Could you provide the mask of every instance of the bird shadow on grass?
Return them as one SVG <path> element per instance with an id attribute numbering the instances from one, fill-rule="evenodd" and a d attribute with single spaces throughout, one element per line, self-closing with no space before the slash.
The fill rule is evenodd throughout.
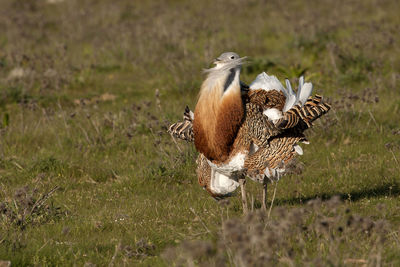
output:
<path id="1" fill-rule="evenodd" d="M 315 199 L 328 200 L 335 196 L 339 196 L 343 200 L 347 200 L 355 202 L 367 198 L 375 198 L 383 196 L 387 196 L 391 197 L 400 195 L 400 188 L 398 184 L 394 183 L 387 183 L 371 188 L 366 188 L 361 190 L 357 190 L 346 193 L 339 192 L 335 191 L 327 193 L 321 193 L 310 196 L 304 197 L 297 197 L 285 199 L 277 199 L 275 205 L 279 206 L 287 204 L 302 204 Z"/>

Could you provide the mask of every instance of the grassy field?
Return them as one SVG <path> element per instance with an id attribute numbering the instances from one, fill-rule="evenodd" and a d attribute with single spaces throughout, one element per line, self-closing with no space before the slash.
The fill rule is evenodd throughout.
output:
<path id="1" fill-rule="evenodd" d="M 400 266 L 400 49 L 400 2 L 395 0 L 253 1 L 194 1 L 18 0 L 2 0 L 0 4 L 0 260 L 11 261 L 12 265 L 159 266 L 179 265 L 200 266 L 306 265 L 325 266 Z M 201 70 L 209 67 L 211 60 L 224 51 L 234 51 L 252 60 L 243 68 L 241 79 L 249 84 L 261 70 L 295 82 L 302 73 L 314 84 L 314 91 L 328 98 L 333 107 L 330 113 L 306 133 L 312 143 L 305 147 L 295 172 L 282 178 L 278 185 L 271 218 L 259 213 L 262 186 L 248 181 L 249 199 L 254 199 L 255 212 L 246 218 L 242 214 L 239 194 L 223 202 L 214 201 L 197 183 L 194 161 L 197 155 L 192 145 L 180 142 L 176 145 L 166 131 L 168 124 L 180 120 L 185 104 L 193 108 L 203 76 Z M 270 200 L 274 185 L 269 187 Z"/>

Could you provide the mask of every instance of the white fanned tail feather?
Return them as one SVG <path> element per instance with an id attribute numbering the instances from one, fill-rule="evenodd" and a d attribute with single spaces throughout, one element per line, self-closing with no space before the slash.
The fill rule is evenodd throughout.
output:
<path id="1" fill-rule="evenodd" d="M 286 101 L 284 107 L 282 111 L 285 112 L 289 110 L 289 109 L 295 105 L 296 101 L 296 96 L 293 90 L 289 80 L 287 78 L 285 81 L 288 91 L 288 96 L 286 97 Z"/>
<path id="2" fill-rule="evenodd" d="M 253 82 L 249 85 L 250 90 L 253 89 L 262 89 L 267 91 L 274 90 L 282 91 L 286 97 L 288 93 L 281 83 L 276 77 L 272 75 L 270 76 L 263 72 L 264 73 L 259 74 Z"/>

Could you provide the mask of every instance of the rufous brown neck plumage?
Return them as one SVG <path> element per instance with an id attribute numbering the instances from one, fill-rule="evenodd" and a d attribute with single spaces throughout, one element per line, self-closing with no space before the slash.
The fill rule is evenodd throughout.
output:
<path id="1" fill-rule="evenodd" d="M 241 96 L 239 76 L 240 72 L 240 66 L 226 70 L 218 70 L 214 73 L 210 72 L 208 76 L 201 86 L 199 97 L 195 110 L 193 125 L 194 136 L 194 140 L 196 148 L 199 152 L 205 155 L 207 159 L 218 162 L 223 162 L 227 160 L 232 149 L 233 144 L 244 117 L 244 107 Z"/>

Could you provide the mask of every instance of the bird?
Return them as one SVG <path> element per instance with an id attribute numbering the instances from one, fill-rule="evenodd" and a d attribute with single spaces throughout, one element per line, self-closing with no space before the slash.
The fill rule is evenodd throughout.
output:
<path id="1" fill-rule="evenodd" d="M 183 121 L 171 125 L 168 130 L 171 135 L 190 142 L 194 142 L 199 153 L 197 161 L 197 170 L 198 182 L 215 198 L 219 199 L 229 196 L 240 184 L 242 193 L 243 209 L 247 209 L 246 196 L 244 186 L 245 176 L 264 184 L 263 203 L 262 209 L 266 209 L 266 198 L 267 182 L 277 180 L 285 173 L 286 167 L 297 154 L 303 154 L 298 142 L 308 142 L 303 133 L 308 128 L 312 126 L 312 122 L 328 112 L 330 108 L 329 104 L 323 102 L 321 96 L 310 97 L 312 90 L 312 83 L 304 83 L 304 78 L 300 77 L 297 95 L 293 92 L 290 82 L 286 79 L 286 90 L 276 77 L 261 73 L 248 87 L 238 79 L 238 66 L 230 62 L 242 63 L 237 54 L 229 52 L 223 54 L 215 60 L 217 70 L 234 69 L 235 77 L 231 82 L 236 82 L 233 87 L 236 99 L 235 106 L 239 104 L 238 95 L 240 95 L 244 110 L 239 127 L 237 121 L 223 120 L 226 112 L 232 110 L 228 108 L 225 110 L 219 106 L 217 101 L 213 103 L 217 111 L 213 118 L 214 128 L 209 129 L 208 134 L 225 133 L 221 129 L 234 129 L 236 134 L 227 135 L 230 139 L 229 143 L 225 141 L 224 145 L 232 143 L 229 149 L 219 154 L 223 149 L 214 149 L 219 143 L 208 142 L 206 149 L 196 144 L 199 134 L 196 134 L 196 119 L 204 113 L 196 112 L 198 103 L 194 113 L 186 106 Z M 217 73 L 210 71 L 216 85 L 223 83 L 220 79 L 229 80 L 227 72 Z M 211 88 L 206 78 L 200 91 L 214 93 L 213 90 L 221 90 L 221 88 Z M 232 123 L 234 127 L 217 127 L 218 123 Z M 197 121 L 206 124 L 208 117 L 201 118 Z M 205 141 L 207 136 L 204 130 L 202 137 Z M 197 143 L 205 146 L 203 141 Z M 242 110 L 236 113 L 241 114 Z M 220 119 L 215 119 L 218 115 Z"/>

